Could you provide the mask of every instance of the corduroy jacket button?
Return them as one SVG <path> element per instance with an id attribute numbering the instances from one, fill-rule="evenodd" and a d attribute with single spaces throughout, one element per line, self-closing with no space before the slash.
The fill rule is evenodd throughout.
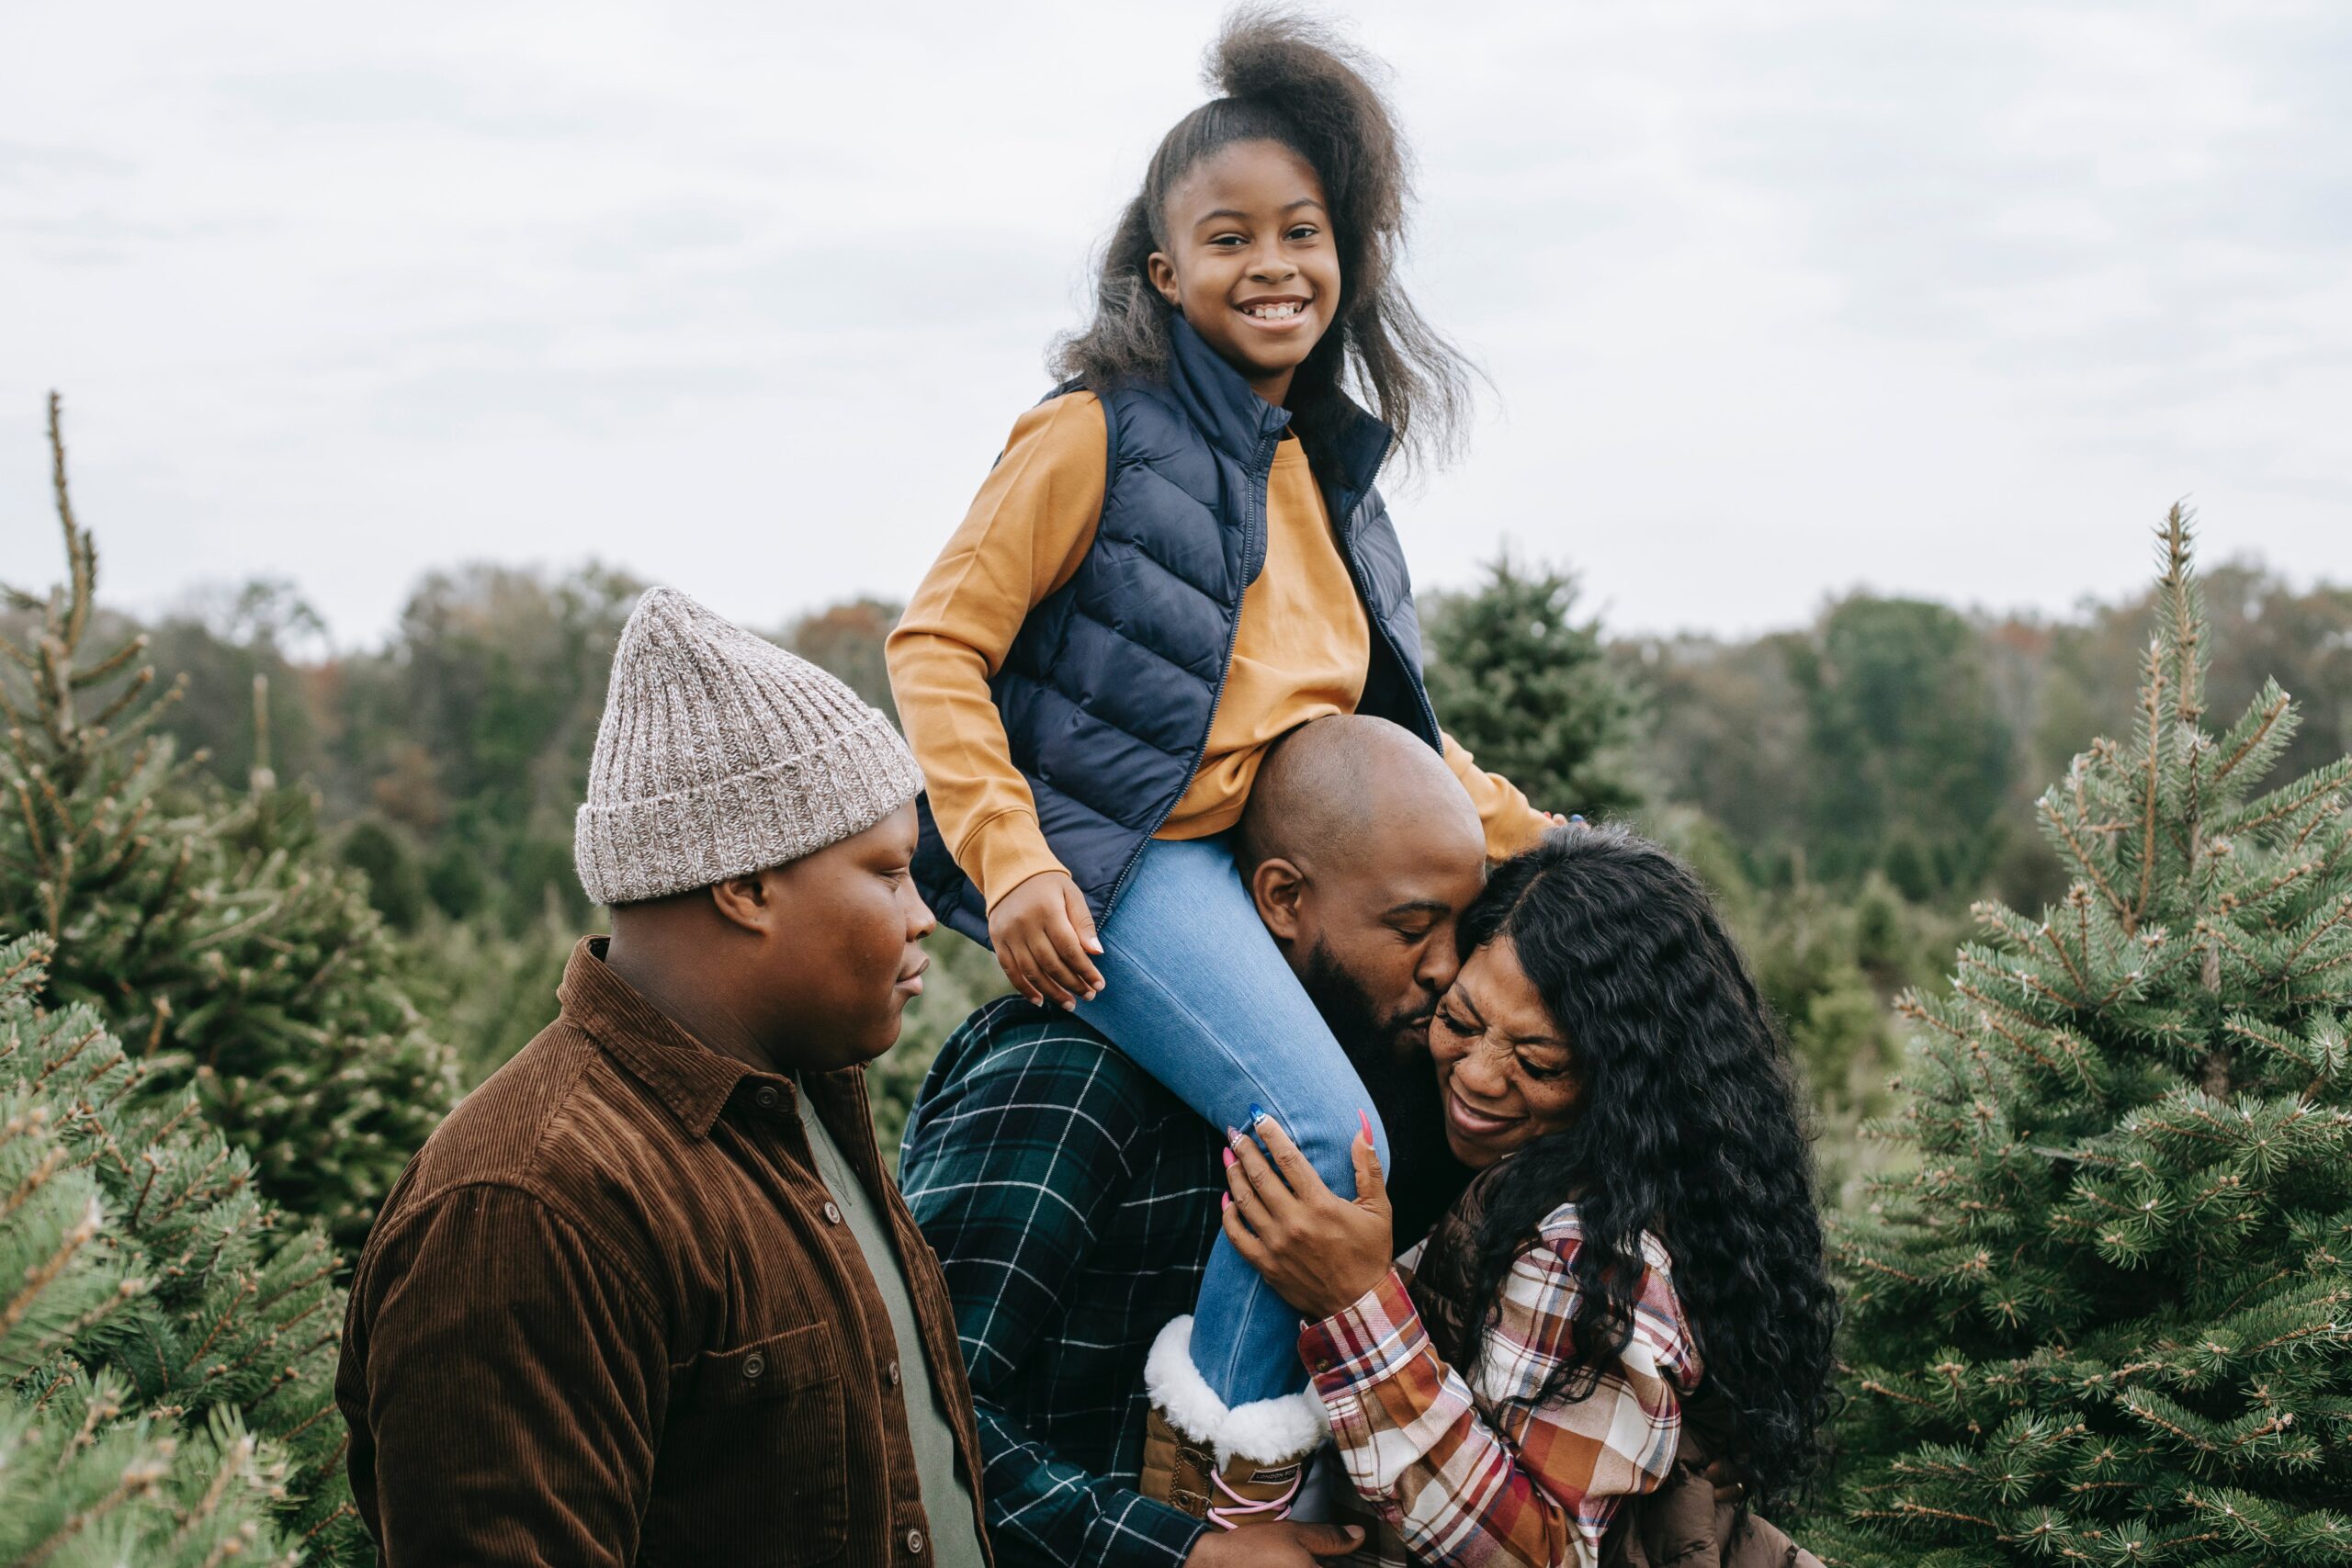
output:
<path id="1" fill-rule="evenodd" d="M 842 1223 L 842 1213 L 835 1202 L 829 1201 L 824 1204 L 823 1213 L 828 1223 L 831 1224 L 838 1224 Z"/>
<path id="2" fill-rule="evenodd" d="M 773 1086 L 762 1086 L 753 1096 L 754 1104 L 762 1111 L 774 1111 L 781 1100 L 780 1090 Z"/>
<path id="3" fill-rule="evenodd" d="M 886 1382 L 891 1387 L 895 1388 L 899 1385 L 901 1376 L 899 1363 L 894 1360 L 886 1369 Z"/>
<path id="4" fill-rule="evenodd" d="M 922 1531 L 916 1529 L 910 1529 L 906 1535 L 906 1544 L 910 1553 L 919 1555 L 923 1551 L 925 1543 Z"/>
<path id="5" fill-rule="evenodd" d="M 763 1376 L 765 1369 L 764 1356 L 758 1352 L 753 1352 L 746 1358 L 742 1365 L 742 1375 L 748 1380 L 755 1380 Z"/>

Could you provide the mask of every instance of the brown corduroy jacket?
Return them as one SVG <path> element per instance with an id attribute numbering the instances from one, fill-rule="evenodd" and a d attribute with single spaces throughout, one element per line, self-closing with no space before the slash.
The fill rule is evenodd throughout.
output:
<path id="1" fill-rule="evenodd" d="M 927 1564 L 932 1553 L 888 1314 L 855 1241 L 815 1172 L 791 1083 L 704 1048 L 604 965 L 599 940 L 575 949 L 560 992 L 561 1016 L 457 1109 L 412 1162 L 376 1222 L 354 1278 L 336 1393 L 353 1435 L 349 1467 L 358 1506 L 391 1568 L 428 1564 Z M 880 1165 L 859 1071 L 809 1076 L 814 1108 L 891 1222 L 926 1354 L 978 1510 L 978 1443 L 951 1307 L 934 1259 Z"/>

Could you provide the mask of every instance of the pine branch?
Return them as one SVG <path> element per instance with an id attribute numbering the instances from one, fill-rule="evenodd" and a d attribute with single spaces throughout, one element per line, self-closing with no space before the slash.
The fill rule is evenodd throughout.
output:
<path id="1" fill-rule="evenodd" d="M 2217 784 L 2228 778 L 2247 757 L 2255 753 L 2274 729 L 2291 712 L 2291 701 L 2282 691 L 2276 694 L 2265 707 L 2258 728 L 2214 769 L 2213 779 Z"/>
<path id="2" fill-rule="evenodd" d="M 151 640 L 144 632 L 134 635 L 112 653 L 74 673 L 72 680 L 76 688 L 86 688 L 111 677 L 147 649 Z"/>
<path id="3" fill-rule="evenodd" d="M 94 1525 L 127 1503 L 150 1492 L 169 1472 L 164 1459 L 150 1457 L 136 1461 L 123 1471 L 119 1483 L 95 1506 L 71 1514 L 54 1533 L 19 1559 L 17 1568 L 37 1568 L 70 1541 L 88 1534 Z"/>
<path id="4" fill-rule="evenodd" d="M 222 1333 L 226 1332 L 234 1321 L 238 1312 L 258 1288 L 249 1276 L 238 1280 L 236 1297 L 220 1307 L 212 1326 L 181 1368 L 178 1374 L 184 1378 L 200 1363 Z"/>
<path id="5" fill-rule="evenodd" d="M 254 1457 L 254 1446 L 250 1437 L 240 1436 L 232 1448 L 223 1453 L 213 1477 L 203 1495 L 187 1515 L 175 1539 L 185 1540 L 199 1523 L 209 1519 L 219 1510 L 232 1482 Z"/>
<path id="6" fill-rule="evenodd" d="M 4 1224 L 39 1191 L 42 1190 L 64 1162 L 65 1153 L 62 1146 L 51 1145 L 32 1167 L 15 1189 L 0 1201 L 0 1224 Z M 11 1139 L 37 1132 L 46 1125 L 46 1108 L 35 1107 L 31 1111 L 0 1125 L 0 1146 Z"/>
<path id="7" fill-rule="evenodd" d="M 2163 646 L 2161 640 L 2152 642 L 2146 664 L 2148 682 L 2143 700 L 2143 719 L 2148 736 L 2145 762 L 2140 780 L 2143 807 L 2141 832 L 2141 870 L 2139 890 L 2125 925 L 2127 935 L 2134 932 L 2152 894 L 2157 842 L 2156 818 L 2160 788 L 2161 750 L 2163 731 L 2162 701 L 2164 685 Z"/>
<path id="8" fill-rule="evenodd" d="M 2331 792 L 2321 798 L 2320 807 L 2298 832 L 2294 840 L 2287 847 L 2290 852 L 2301 852 L 2313 835 L 2321 829 L 2336 822 L 2343 810 L 2343 799 L 2340 794 Z M 2335 852 L 2340 852 L 2344 841 L 2340 840 L 2321 863 L 2323 870 L 2334 870 Z"/>
<path id="9" fill-rule="evenodd" d="M 2240 807 L 2224 821 L 2224 831 L 2233 835 L 2251 835 L 2309 808 L 2330 814 L 2342 808 L 2342 791 L 2352 771 L 2345 762 L 2337 762 L 2281 787 Z"/>
<path id="10" fill-rule="evenodd" d="M 125 685 L 90 722 L 90 728 L 101 731 L 107 730 L 121 715 L 142 698 L 154 679 L 155 673 L 152 666 L 140 668 Z M 76 676 L 76 684 L 88 684 Z"/>
<path id="11" fill-rule="evenodd" d="M 82 1314 L 34 1344 L 25 1356 L 28 1360 L 41 1359 L 84 1340 L 90 1331 L 122 1311 L 146 1292 L 146 1281 L 135 1279 L 126 1279 L 116 1285 L 113 1292 Z"/>
<path id="12" fill-rule="evenodd" d="M 2246 892 L 2224 894 L 2219 906 L 2225 914 L 2267 903 L 2282 892 L 2299 883 L 2312 878 L 2320 869 L 2320 862 L 2303 861 L 2292 864 L 2262 886 Z"/>
<path id="13" fill-rule="evenodd" d="M 89 614 L 96 585 L 96 553 L 88 536 L 78 528 L 71 504 L 64 445 L 62 433 L 62 399 L 53 389 L 48 397 L 48 434 L 52 458 L 52 485 L 57 513 L 62 529 L 69 565 L 71 590 L 64 626 L 60 639 L 68 649 L 77 647 Z"/>
<path id="14" fill-rule="evenodd" d="M 2165 637 L 2175 654 L 2177 722 L 2193 726 L 2202 717 L 2201 682 L 2205 660 L 2202 649 L 2204 628 L 2193 566 L 2194 515 L 2182 502 L 2174 503 L 2159 531 L 2159 597 Z"/>
<path id="15" fill-rule="evenodd" d="M 0 1304 L 0 1340 L 4 1340 L 98 1233 L 103 1213 L 95 1196 L 88 1201 L 83 1218 L 66 1232 L 61 1244 L 49 1258 L 28 1268 L 15 1295 Z"/>
<path id="16" fill-rule="evenodd" d="M 2064 840 L 2075 862 L 2090 875 L 2109 907 L 2128 931 L 2132 929 L 2133 916 L 2100 870 L 2089 848 L 2081 843 L 2049 795 L 2045 795 L 2037 805 L 2037 811 L 2046 824 Z"/>
<path id="17" fill-rule="evenodd" d="M 106 1039 L 104 1026 L 93 1023 L 68 1043 L 61 1055 L 45 1060 L 39 1075 L 30 1080 L 29 1087 L 38 1091 L 47 1086 L 50 1079 L 72 1065 L 88 1050 Z"/>
<path id="18" fill-rule="evenodd" d="M 2339 898 L 2334 910 L 2327 919 L 2318 923 L 2278 965 L 2272 982 L 2273 988 L 2282 987 L 2296 977 L 2296 969 L 2306 953 L 2321 940 L 2352 921 L 2352 893 Z"/>

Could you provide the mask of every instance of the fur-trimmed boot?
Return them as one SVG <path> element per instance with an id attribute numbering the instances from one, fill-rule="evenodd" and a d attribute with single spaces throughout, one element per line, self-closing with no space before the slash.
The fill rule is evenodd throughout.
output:
<path id="1" fill-rule="evenodd" d="M 1228 1408 L 1209 1387 L 1190 1358 L 1191 1315 L 1172 1319 L 1159 1335 L 1147 1359 L 1146 1384 L 1152 1404 L 1138 1485 L 1143 1495 L 1223 1529 L 1287 1518 L 1300 1490 L 1308 1460 L 1328 1432 L 1322 1405 L 1311 1390 Z"/>

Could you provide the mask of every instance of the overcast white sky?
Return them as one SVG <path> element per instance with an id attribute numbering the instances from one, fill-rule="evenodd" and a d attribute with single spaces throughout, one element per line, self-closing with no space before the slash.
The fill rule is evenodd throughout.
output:
<path id="1" fill-rule="evenodd" d="M 206 582 L 291 577 L 348 644 L 380 637 L 419 572 L 464 558 L 619 564 L 759 625 L 861 590 L 902 598 L 956 522 L 1016 413 L 1042 392 L 1045 343 L 1076 320 L 1088 257 L 1171 120 L 1201 98 L 1196 60 L 1220 13 L 1214 4 L 606 5 L 113 5 L 11 6 L 0 26 L 0 578 L 26 585 L 55 576 L 40 419 L 47 388 L 65 390 L 78 497 L 119 603 L 152 610 Z M 2211 554 L 2257 553 L 2299 579 L 2352 579 L 2352 14 L 2345 4 L 1549 3 L 1338 7 L 1386 60 L 1423 168 L 1415 270 L 1425 310 L 1481 359 L 1497 388 L 1467 460 L 1392 496 L 1419 581 L 1459 584 L 1502 543 L 1577 567 L 1613 628 L 1744 630 L 1796 621 L 1850 585 L 2051 610 L 2141 581 L 2146 529 L 2182 494 L 2201 506 Z"/>

